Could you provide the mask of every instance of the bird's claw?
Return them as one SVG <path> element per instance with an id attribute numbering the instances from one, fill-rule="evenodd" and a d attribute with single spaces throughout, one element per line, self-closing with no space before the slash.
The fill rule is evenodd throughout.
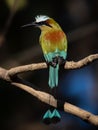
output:
<path id="1" fill-rule="evenodd" d="M 46 65 L 49 65 L 55 68 L 57 65 L 57 64 L 61 65 L 65 63 L 66 61 L 63 57 L 57 56 L 55 57 L 53 57 L 51 62 L 47 62 L 49 61 L 45 62 L 48 64 Z"/>

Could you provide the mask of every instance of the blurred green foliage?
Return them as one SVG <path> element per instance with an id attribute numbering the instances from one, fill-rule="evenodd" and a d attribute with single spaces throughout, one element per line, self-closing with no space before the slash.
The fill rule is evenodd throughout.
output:
<path id="1" fill-rule="evenodd" d="M 28 0 L 16 0 L 18 1 L 14 0 L 5 0 L 6 3 L 9 8 L 12 9 L 15 2 L 15 1 L 19 3 L 18 4 L 16 3 L 17 4 L 15 8 L 16 8 L 16 11 L 21 10 L 25 7 L 26 7 Z"/>

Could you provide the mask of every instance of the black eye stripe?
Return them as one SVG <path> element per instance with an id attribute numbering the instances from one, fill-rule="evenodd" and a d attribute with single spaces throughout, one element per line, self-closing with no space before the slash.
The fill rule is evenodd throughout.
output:
<path id="1" fill-rule="evenodd" d="M 43 21 L 38 23 L 39 25 L 40 26 L 45 25 L 51 27 L 53 27 L 46 22 L 47 21 Z"/>
<path id="2" fill-rule="evenodd" d="M 43 20 L 42 22 L 37 23 L 40 25 L 44 25 L 45 24 Z"/>

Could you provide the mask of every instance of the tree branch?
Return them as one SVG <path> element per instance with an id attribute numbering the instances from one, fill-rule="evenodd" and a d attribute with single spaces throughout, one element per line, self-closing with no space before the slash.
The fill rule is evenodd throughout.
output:
<path id="1" fill-rule="evenodd" d="M 69 103 L 65 102 L 64 105 L 64 111 L 80 118 L 83 120 L 96 126 L 98 126 L 98 116 L 96 115 L 94 115 L 91 113 L 79 108 L 80 107 L 77 107 Z M 49 94 L 44 92 L 38 91 L 26 85 L 25 85 L 18 83 L 13 82 L 12 85 L 14 85 L 24 90 L 37 98 L 41 101 L 54 107 L 57 107 L 57 101 L 53 96 Z"/>
<path id="2" fill-rule="evenodd" d="M 2 79 L 6 81 L 8 81 L 13 85 L 22 89 L 39 99 L 41 101 L 50 105 L 54 107 L 57 107 L 57 100 L 51 95 L 47 93 L 36 90 L 23 83 L 19 82 L 16 77 L 18 76 L 16 75 L 24 72 L 31 71 L 33 71 L 34 70 L 47 68 L 47 67 L 46 63 L 36 63 L 38 64 L 33 64 L 21 66 L 12 68 L 8 70 L 4 69 L 5 68 L 0 68 L 0 79 Z M 95 115 L 91 113 L 81 109 L 69 103 L 65 102 L 63 108 L 64 106 L 64 111 L 71 114 L 76 116 L 87 122 L 88 122 L 96 126 L 98 126 L 98 115 Z M 91 62 L 98 59 L 98 54 L 93 54 L 95 55 L 91 55 L 77 62 L 69 61 L 71 62 L 66 62 L 66 64 L 64 66 L 65 69 L 74 69 L 82 67 L 85 65 L 86 65 Z"/>
<path id="3" fill-rule="evenodd" d="M 47 67 L 46 63 L 35 63 L 37 64 L 33 64 L 21 66 L 13 68 L 12 67 L 9 71 L 8 69 L 8 74 L 11 76 L 16 75 L 21 73 L 35 70 L 47 68 Z M 84 66 L 93 61 L 98 59 L 98 54 L 94 54 L 92 55 L 91 55 L 77 62 L 72 61 L 68 62 L 68 60 L 64 66 L 64 69 L 75 69 L 80 68 Z"/>
<path id="4" fill-rule="evenodd" d="M 66 63 L 64 67 L 66 69 L 75 69 L 83 67 L 88 64 L 95 60 L 98 60 L 98 54 L 92 54 L 94 55 L 90 55 L 77 62 L 72 62 L 74 61 L 68 62 Z"/>

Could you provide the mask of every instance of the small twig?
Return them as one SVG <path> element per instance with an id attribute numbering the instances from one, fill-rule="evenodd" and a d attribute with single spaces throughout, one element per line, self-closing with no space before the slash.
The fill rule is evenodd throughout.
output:
<path id="1" fill-rule="evenodd" d="M 98 54 L 94 54 L 92 55 L 88 55 L 90 56 L 86 57 L 83 59 L 77 62 L 71 61 L 72 62 L 67 62 L 64 67 L 66 69 L 75 69 L 83 67 L 88 64 L 92 62 L 93 61 L 98 59 Z"/>

